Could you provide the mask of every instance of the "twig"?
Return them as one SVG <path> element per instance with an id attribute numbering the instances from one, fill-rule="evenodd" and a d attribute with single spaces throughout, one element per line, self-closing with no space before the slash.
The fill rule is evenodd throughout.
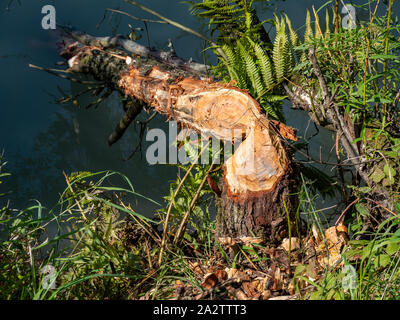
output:
<path id="1" fill-rule="evenodd" d="M 347 204 L 348 198 L 348 196 L 346 190 L 343 167 L 339 166 L 338 165 L 338 170 L 341 181 L 342 189 L 344 200 Z M 335 147 L 336 151 L 336 155 L 338 164 L 339 164 L 341 160 L 339 148 L 339 143 L 340 139 L 339 132 L 336 132 Z"/>
<path id="2" fill-rule="evenodd" d="M 70 80 L 70 81 L 82 84 L 90 84 L 101 85 L 105 84 L 103 82 L 91 81 L 78 80 L 78 79 L 68 77 L 64 75 L 60 74 L 60 72 L 63 73 L 69 73 L 69 72 L 65 70 L 53 69 L 44 68 L 42 67 L 30 64 L 28 66 L 31 68 L 37 69 L 57 76 L 64 79 Z"/>
<path id="3" fill-rule="evenodd" d="M 168 23 L 162 20 L 156 20 L 141 18 L 136 17 L 126 12 L 114 9 L 108 8 L 107 7 L 106 11 L 109 11 L 117 13 L 128 16 L 129 17 L 135 20 L 142 21 L 142 22 L 157 23 L 165 24 Z"/>
<path id="4" fill-rule="evenodd" d="M 339 222 L 345 214 L 351 207 L 352 206 L 360 200 L 360 198 L 358 198 L 352 202 L 346 207 L 338 218 L 336 222 L 335 221 L 335 226 L 337 226 Z"/>
<path id="5" fill-rule="evenodd" d="M 82 95 L 83 95 L 91 91 L 96 91 L 101 88 L 101 92 L 105 87 L 106 86 L 99 86 L 95 87 L 88 87 L 87 89 L 83 90 L 72 96 L 72 95 L 67 96 L 61 91 L 64 95 L 64 96 L 63 96 L 57 100 L 56 99 L 56 103 L 62 104 L 67 103 L 71 101 L 75 100 Z"/>
<path id="6" fill-rule="evenodd" d="M 105 93 L 100 97 L 96 100 L 92 102 L 87 105 L 86 104 L 86 109 L 88 109 L 92 107 L 93 106 L 97 106 L 95 107 L 96 109 L 98 105 L 110 96 L 113 92 L 113 90 L 111 89 L 107 89 Z"/>
<path id="7" fill-rule="evenodd" d="M 185 61 L 178 57 L 170 57 L 168 53 L 163 51 L 153 51 L 148 48 L 122 36 L 119 35 L 115 37 L 95 37 L 83 32 L 73 30 L 67 26 L 58 25 L 59 28 L 63 30 L 66 36 L 75 40 L 85 45 L 92 46 L 101 46 L 104 48 L 120 47 L 136 55 L 147 58 L 152 58 L 160 62 L 172 65 L 176 67 L 190 71 L 194 73 L 203 75 L 207 74 L 209 67 L 206 65 L 190 61 Z"/>
<path id="8" fill-rule="evenodd" d="M 139 121 L 140 127 L 139 139 L 138 143 L 135 148 L 128 157 L 129 158 L 124 159 L 124 161 L 127 161 L 131 159 L 140 147 L 140 151 L 141 150 L 141 146 L 145 130 L 148 124 L 157 114 L 157 112 L 154 112 L 149 118 L 144 121 Z"/>
<path id="9" fill-rule="evenodd" d="M 342 2 L 343 8 L 345 8 L 347 12 L 347 13 L 351 20 L 355 27 L 357 25 L 355 19 L 354 21 L 354 17 L 350 14 L 350 11 L 346 5 L 343 1 L 344 0 L 340 0 L 341 4 Z"/>
<path id="10" fill-rule="evenodd" d="M 374 203 L 385 210 L 390 213 L 396 217 L 399 217 L 399 215 L 387 208 L 378 202 L 374 200 L 369 198 L 365 198 L 365 199 Z"/>
<path id="11" fill-rule="evenodd" d="M 139 115 L 142 110 L 142 105 L 139 100 L 135 99 L 134 98 L 131 105 L 121 119 L 111 135 L 109 136 L 108 141 L 108 145 L 111 146 L 119 140 L 120 140 L 129 126 L 135 118 Z"/>
<path id="12" fill-rule="evenodd" d="M 330 97 L 328 88 L 326 82 L 315 55 L 315 50 L 312 46 L 309 51 L 309 57 L 313 65 L 314 70 L 313 70 L 319 82 L 321 88 L 323 101 L 327 107 L 330 100 L 331 100 Z"/>
<path id="13" fill-rule="evenodd" d="M 339 111 L 338 107 L 332 100 L 329 96 L 328 88 L 326 82 L 315 55 L 315 49 L 311 48 L 309 52 L 309 57 L 313 65 L 314 73 L 318 79 L 322 91 L 324 103 L 328 105 L 328 103 L 333 104 L 333 110 L 329 109 L 329 104 L 327 113 L 328 119 L 334 126 L 336 130 L 339 134 L 344 133 L 341 137 L 342 144 L 350 158 L 356 158 L 360 155 L 358 151 L 352 143 L 353 139 L 347 127 L 344 122 L 344 120 Z M 367 185 L 371 185 L 371 182 L 368 176 L 362 169 L 362 164 L 355 164 L 355 160 L 351 160 L 356 169 L 359 174 L 362 178 L 367 184 Z"/>

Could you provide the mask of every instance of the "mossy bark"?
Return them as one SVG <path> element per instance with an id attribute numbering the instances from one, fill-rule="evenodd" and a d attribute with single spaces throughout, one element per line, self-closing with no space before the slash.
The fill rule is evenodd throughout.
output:
<path id="1" fill-rule="evenodd" d="M 271 190 L 264 191 L 242 195 L 240 197 L 230 194 L 229 185 L 225 182 L 221 183 L 222 192 L 221 197 L 218 202 L 218 207 L 216 225 L 216 234 L 218 238 L 230 237 L 232 238 L 255 237 L 277 245 L 283 238 L 288 237 L 288 227 L 290 222 L 291 228 L 291 235 L 294 236 L 298 233 L 297 227 L 299 222 L 296 222 L 297 196 L 297 185 L 292 164 L 289 164 L 284 173 Z"/>

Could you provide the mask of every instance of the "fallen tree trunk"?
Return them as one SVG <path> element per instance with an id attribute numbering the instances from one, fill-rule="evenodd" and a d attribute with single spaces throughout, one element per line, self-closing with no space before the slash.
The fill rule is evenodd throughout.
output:
<path id="1" fill-rule="evenodd" d="M 85 41 L 93 45 L 84 45 L 72 44 L 65 49 L 63 56 L 68 59 L 71 71 L 88 74 L 105 83 L 107 87 L 120 91 L 126 96 L 138 100 L 149 108 L 174 120 L 185 127 L 195 130 L 205 136 L 212 136 L 226 142 L 236 142 L 239 138 L 244 139 L 232 156 L 223 166 L 223 177 L 221 185 L 221 204 L 217 219 L 217 237 L 241 237 L 256 236 L 265 239 L 279 240 L 286 235 L 288 224 L 288 217 L 294 222 L 293 209 L 295 202 L 291 195 L 296 189 L 291 158 L 281 140 L 282 135 L 287 138 L 296 139 L 292 130 L 282 124 L 270 121 L 261 112 L 260 106 L 247 92 L 232 86 L 204 79 L 198 72 L 189 68 L 183 68 L 153 59 L 150 55 L 145 58 L 136 55 L 131 57 L 122 51 L 94 45 L 96 41 Z"/>

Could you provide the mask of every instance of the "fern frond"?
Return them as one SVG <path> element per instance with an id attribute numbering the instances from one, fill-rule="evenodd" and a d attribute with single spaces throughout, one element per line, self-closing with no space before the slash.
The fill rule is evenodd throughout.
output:
<path id="1" fill-rule="evenodd" d="M 269 104 L 263 103 L 262 106 L 264 110 L 266 113 L 267 114 L 278 120 L 280 120 L 279 117 L 275 111 Z"/>
<path id="2" fill-rule="evenodd" d="M 310 13 L 307 9 L 306 19 L 305 28 L 304 41 L 306 42 L 310 42 L 312 37 L 314 37 L 311 25 L 311 18 Z"/>
<path id="3" fill-rule="evenodd" d="M 273 67 L 270 59 L 263 49 L 262 49 L 260 45 L 256 43 L 249 38 L 248 39 L 248 40 L 253 47 L 257 60 L 259 66 L 261 70 L 261 73 L 263 77 L 265 88 L 266 90 L 270 90 L 275 84 L 276 82 L 275 80 Z"/>
<path id="4" fill-rule="evenodd" d="M 224 63 L 228 71 L 231 80 L 235 80 L 241 88 L 244 84 L 243 78 L 242 78 L 239 74 L 236 69 L 236 62 L 237 60 L 235 52 L 227 45 L 225 43 L 222 47 L 222 49 L 227 57 L 227 61 L 223 60 L 222 60 Z"/>
<path id="5" fill-rule="evenodd" d="M 239 50 L 240 54 L 244 60 L 246 69 L 247 75 L 251 82 L 251 86 L 256 94 L 258 96 L 259 96 L 264 92 L 263 87 L 259 72 L 257 68 L 257 66 L 255 62 L 249 53 L 246 49 L 243 43 L 239 40 L 237 43 Z"/>
<path id="6" fill-rule="evenodd" d="M 274 42 L 273 55 L 273 60 L 275 71 L 276 79 L 279 84 L 289 72 L 291 72 L 292 67 L 291 66 L 292 61 L 290 57 L 291 55 L 290 46 L 288 38 L 285 31 L 285 23 L 283 22 L 277 35 Z"/>
<path id="7" fill-rule="evenodd" d="M 223 16 L 231 16 L 235 14 L 243 11 L 242 9 L 233 9 L 229 7 L 225 7 L 221 8 L 213 8 L 209 10 L 197 13 L 195 14 L 198 15 L 199 17 L 208 18 L 215 18 Z"/>
<path id="8" fill-rule="evenodd" d="M 286 99 L 287 97 L 288 96 L 278 95 L 271 94 L 266 97 L 266 101 L 270 103 L 274 103 L 282 101 Z"/>
<path id="9" fill-rule="evenodd" d="M 280 20 L 277 15 L 274 14 L 275 22 L 276 33 L 279 33 L 280 28 L 281 30 L 281 25 Z"/>
<path id="10" fill-rule="evenodd" d="M 325 32 L 324 36 L 326 40 L 330 35 L 330 19 L 329 12 L 327 9 L 326 11 L 325 28 Z"/>
<path id="11" fill-rule="evenodd" d="M 293 30 L 291 22 L 289 18 L 286 14 L 284 14 L 286 19 L 286 23 L 288 27 L 289 31 L 290 38 L 291 44 L 293 48 L 299 45 L 300 44 L 300 40 L 296 32 Z"/>
<path id="12" fill-rule="evenodd" d="M 290 64 L 291 68 L 294 68 L 295 66 L 295 56 L 298 60 L 299 56 L 297 54 L 299 53 L 294 50 L 295 46 L 296 47 L 301 44 L 298 36 L 296 32 L 293 30 L 291 22 L 288 16 L 285 13 L 286 23 L 287 24 L 289 31 L 290 43 L 290 53 L 291 51 L 290 58 Z"/>

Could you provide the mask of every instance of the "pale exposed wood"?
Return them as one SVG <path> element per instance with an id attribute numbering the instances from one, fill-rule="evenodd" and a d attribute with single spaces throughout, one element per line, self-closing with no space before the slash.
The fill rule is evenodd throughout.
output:
<path id="1" fill-rule="evenodd" d="M 232 194 L 242 194 L 246 192 L 269 191 L 282 175 L 288 161 L 285 151 L 277 135 L 271 128 L 268 120 L 265 115 L 261 113 L 258 103 L 246 92 L 237 88 L 214 82 L 190 78 L 178 79 L 171 82 L 173 75 L 155 66 L 147 75 L 141 75 L 139 68 L 132 68 L 126 73 L 122 75 L 119 84 L 125 94 L 141 100 L 158 112 L 173 118 L 177 121 L 206 135 L 213 136 L 225 141 L 234 141 L 245 138 L 233 155 L 226 163 L 226 179 Z"/>

